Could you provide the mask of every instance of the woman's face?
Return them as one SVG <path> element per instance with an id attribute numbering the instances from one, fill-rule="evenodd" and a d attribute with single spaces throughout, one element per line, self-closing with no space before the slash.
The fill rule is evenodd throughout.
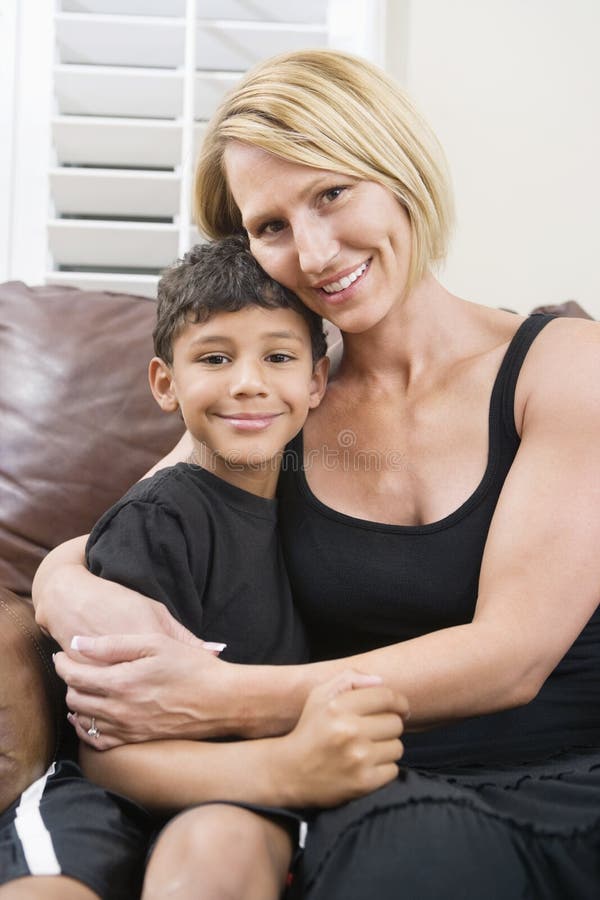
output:
<path id="1" fill-rule="evenodd" d="M 360 333 L 379 323 L 399 301 L 406 287 L 411 255 L 411 231 L 408 215 L 391 191 L 379 184 L 287 161 L 256 147 L 232 141 L 225 150 L 225 169 L 228 183 L 249 236 L 252 253 L 269 275 L 297 294 L 307 306 L 348 333 Z"/>

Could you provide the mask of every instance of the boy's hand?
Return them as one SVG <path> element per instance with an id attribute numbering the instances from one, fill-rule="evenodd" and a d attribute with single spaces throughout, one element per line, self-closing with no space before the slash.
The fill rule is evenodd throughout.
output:
<path id="1" fill-rule="evenodd" d="M 286 742 L 282 780 L 288 784 L 290 805 L 327 807 L 336 805 L 375 790 L 397 777 L 399 769 L 397 762 L 404 752 L 400 737 L 404 729 L 403 721 L 409 715 L 407 700 L 383 685 L 381 678 L 347 670 L 311 692 L 296 727 L 282 741 Z"/>

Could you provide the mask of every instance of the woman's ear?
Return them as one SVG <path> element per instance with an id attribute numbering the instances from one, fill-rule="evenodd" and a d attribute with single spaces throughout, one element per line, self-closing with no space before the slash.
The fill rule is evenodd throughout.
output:
<path id="1" fill-rule="evenodd" d="M 330 359 L 326 356 L 318 360 L 314 365 L 310 389 L 309 408 L 316 408 L 320 403 L 325 393 L 330 364 Z"/>
<path id="2" fill-rule="evenodd" d="M 163 360 L 158 357 L 154 357 L 150 362 L 148 372 L 150 387 L 153 395 L 156 401 L 163 411 L 168 412 L 175 412 L 179 407 L 175 389 L 173 375 L 171 369 Z"/>

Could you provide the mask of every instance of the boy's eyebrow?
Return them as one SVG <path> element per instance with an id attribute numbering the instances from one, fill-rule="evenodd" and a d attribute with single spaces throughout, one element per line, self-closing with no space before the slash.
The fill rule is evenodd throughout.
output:
<path id="1" fill-rule="evenodd" d="M 230 343 L 234 340 L 230 335 L 199 335 L 191 341 L 191 346 Z M 278 339 L 302 341 L 303 339 L 300 334 L 292 330 L 279 330 L 281 331 L 265 332 L 258 336 L 262 339 Z"/>
<path id="2" fill-rule="evenodd" d="M 296 332 L 292 330 L 283 330 L 281 331 L 277 331 L 265 333 L 262 337 L 269 338 L 291 339 L 299 341 L 303 340 L 301 335 Z"/>
<path id="3" fill-rule="evenodd" d="M 214 343 L 220 343 L 231 342 L 231 337 L 224 335 L 209 335 L 205 336 L 200 336 L 193 338 L 190 344 L 191 346 L 200 345 L 204 345 Z"/>

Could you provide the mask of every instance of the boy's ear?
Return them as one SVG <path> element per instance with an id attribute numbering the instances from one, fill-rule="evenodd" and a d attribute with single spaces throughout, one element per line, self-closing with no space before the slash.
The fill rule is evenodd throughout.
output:
<path id="1" fill-rule="evenodd" d="M 326 356 L 318 360 L 315 364 L 313 369 L 310 392 L 309 405 L 310 409 L 316 408 L 320 403 L 325 393 L 330 364 L 330 359 Z"/>
<path id="2" fill-rule="evenodd" d="M 170 368 L 163 360 L 158 357 L 154 357 L 150 362 L 148 372 L 150 387 L 153 395 L 156 401 L 165 412 L 173 412 L 177 410 L 179 406 L 173 382 L 173 376 Z"/>

